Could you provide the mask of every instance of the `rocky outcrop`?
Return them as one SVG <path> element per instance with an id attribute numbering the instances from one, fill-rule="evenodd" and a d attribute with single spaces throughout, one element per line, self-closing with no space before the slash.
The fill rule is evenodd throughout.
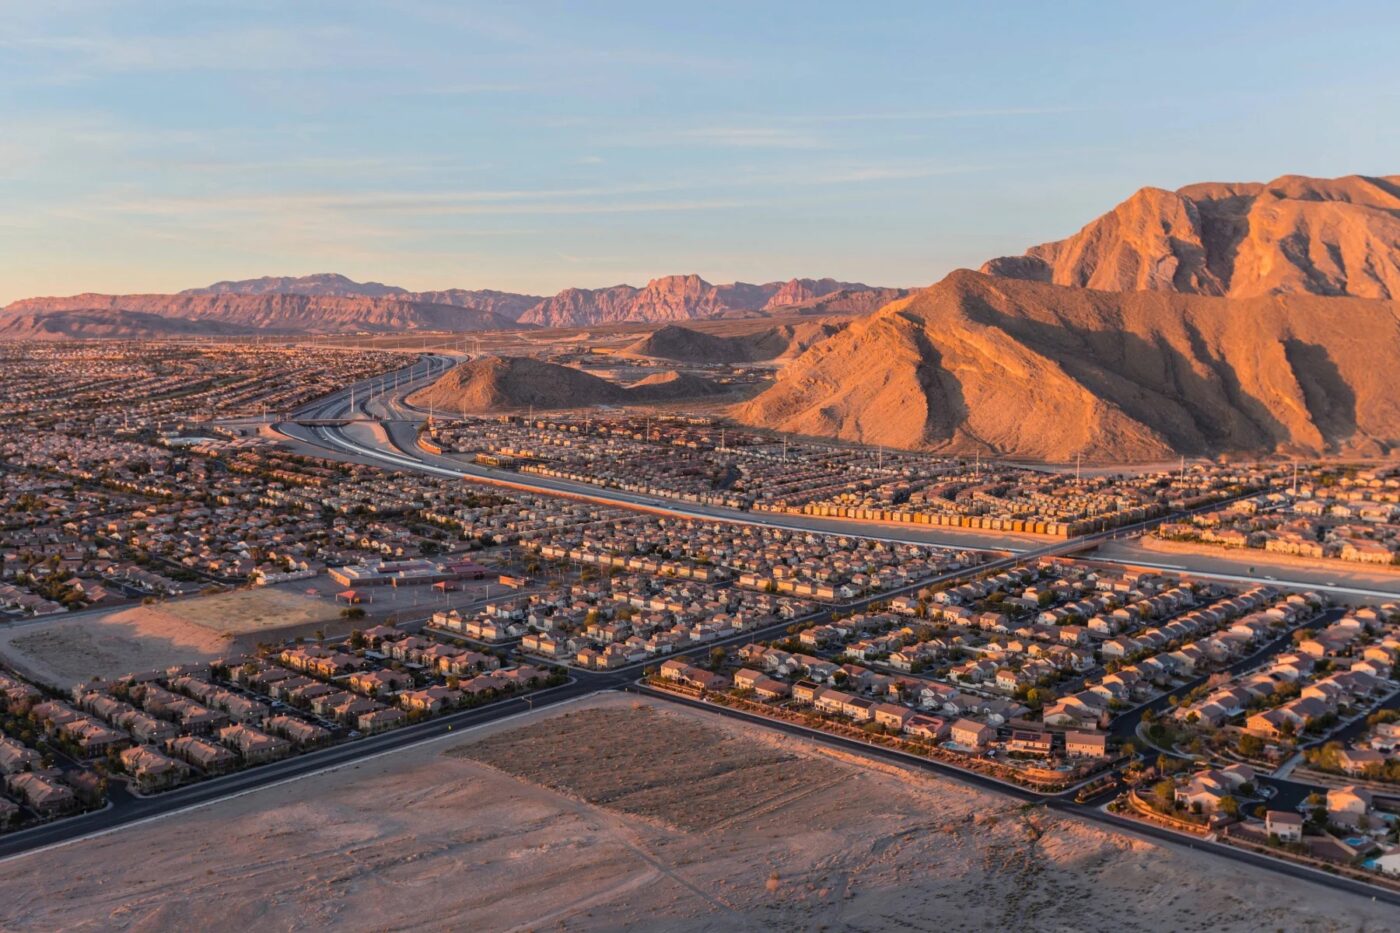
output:
<path id="1" fill-rule="evenodd" d="M 1400 336 L 1400 303 L 1281 294 L 1239 299 L 1180 295 L 1164 290 L 1108 292 L 999 278 L 964 270 L 861 321 L 809 350 L 786 368 L 772 387 L 733 411 L 738 420 L 755 426 L 914 449 L 1063 461 L 1079 456 L 1105 461 L 1149 460 L 1171 455 L 1268 452 L 1384 454 L 1400 443 L 1400 368 L 1395 365 Z"/>
<path id="2" fill-rule="evenodd" d="M 1400 298 L 1400 176 L 1325 179 L 1285 176 L 1265 184 L 1200 183 L 1172 191 L 1144 188 L 1067 239 L 1032 247 L 1023 256 L 994 258 L 981 271 L 1003 277 L 1114 291 L 1148 290 L 1235 297 L 1298 293 L 1389 299 Z"/>

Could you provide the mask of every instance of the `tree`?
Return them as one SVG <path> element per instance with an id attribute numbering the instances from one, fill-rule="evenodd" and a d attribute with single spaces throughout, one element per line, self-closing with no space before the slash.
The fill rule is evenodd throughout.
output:
<path id="1" fill-rule="evenodd" d="M 356 620 L 364 618 L 366 614 L 365 610 L 361 607 L 357 606 L 350 606 L 341 610 L 340 615 L 343 618 L 349 620 Z"/>
<path id="2" fill-rule="evenodd" d="M 1157 808 L 1165 812 L 1173 808 L 1175 801 L 1175 783 L 1169 779 L 1163 779 L 1152 786 L 1152 799 Z"/>
<path id="3" fill-rule="evenodd" d="M 1264 743 L 1261 737 L 1247 733 L 1242 733 L 1239 738 L 1237 747 L 1240 754 L 1245 757 L 1250 758 L 1257 758 L 1264 752 Z"/>
<path id="4" fill-rule="evenodd" d="M 1240 814 L 1240 805 L 1238 800 L 1232 795 L 1224 795 L 1219 802 L 1219 809 L 1232 818 L 1239 818 Z"/>
<path id="5" fill-rule="evenodd" d="M 718 669 L 724 662 L 727 656 L 727 651 L 722 647 L 716 646 L 710 650 L 710 665 L 712 669 Z"/>

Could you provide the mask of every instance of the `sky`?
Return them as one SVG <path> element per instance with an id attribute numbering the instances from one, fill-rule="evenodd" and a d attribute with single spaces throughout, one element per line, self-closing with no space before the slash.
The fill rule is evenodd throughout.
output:
<path id="1" fill-rule="evenodd" d="M 951 270 L 1071 233 L 1142 186 L 1400 172 L 1399 5 L 1358 2 L 1328 13 L 1315 3 L 976 3 L 560 2 L 273 2 L 0 0 L 0 303 L 27 296 L 177 290 L 223 279 L 333 271 L 415 289 L 488 287 L 538 294 L 696 272 L 713 283 L 827 276 L 888 286 L 929 285 Z"/>

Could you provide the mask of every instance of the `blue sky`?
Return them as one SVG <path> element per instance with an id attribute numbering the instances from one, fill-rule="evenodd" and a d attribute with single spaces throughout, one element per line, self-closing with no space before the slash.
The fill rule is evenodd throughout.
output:
<path id="1" fill-rule="evenodd" d="M 223 278 L 331 271 L 413 287 L 493 287 L 539 293 L 695 271 L 714 282 L 828 275 L 886 285 L 926 285 L 953 269 L 1068 234 L 1142 185 L 1172 187 L 1203 180 L 1266 180 L 1281 174 L 1400 173 L 1400 69 L 1393 66 L 1400 7 L 1357 3 L 1327 15 L 1314 4 L 659 3 L 239 2 L 0 2 L 0 302 L 28 295 L 179 289 Z"/>

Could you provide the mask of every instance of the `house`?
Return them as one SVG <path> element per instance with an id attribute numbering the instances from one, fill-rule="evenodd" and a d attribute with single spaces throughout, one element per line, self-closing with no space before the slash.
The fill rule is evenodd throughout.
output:
<path id="1" fill-rule="evenodd" d="M 434 686 L 423 689 L 406 691 L 398 697 L 400 705 L 411 712 L 419 712 L 435 714 L 447 708 L 459 705 L 463 697 L 460 691 L 444 686 Z"/>
<path id="2" fill-rule="evenodd" d="M 184 763 L 145 746 L 135 746 L 121 751 L 120 758 L 123 769 L 134 778 L 141 789 L 148 792 L 174 786 L 184 780 L 189 774 L 189 767 Z"/>
<path id="3" fill-rule="evenodd" d="M 168 751 L 204 771 L 212 773 L 219 773 L 235 765 L 237 760 L 234 754 L 227 749 L 205 739 L 195 736 L 181 736 L 169 741 Z"/>
<path id="4" fill-rule="evenodd" d="M 355 720 L 358 730 L 367 733 L 373 733 L 397 726 L 407 721 L 407 715 L 403 710 L 392 708 L 381 708 L 360 713 Z"/>
<path id="5" fill-rule="evenodd" d="M 778 699 L 788 696 L 790 692 L 790 688 L 786 682 L 773 678 L 763 673 L 749 669 L 741 669 L 734 674 L 734 685 L 739 688 L 752 690 L 757 697 L 767 700 Z"/>
<path id="6" fill-rule="evenodd" d="M 315 746 L 328 741 L 332 736 L 331 732 L 324 728 L 292 716 L 280 715 L 268 719 L 264 725 L 271 732 L 289 740 L 302 747 Z"/>
<path id="7" fill-rule="evenodd" d="M 1052 752 L 1052 736 L 1048 733 L 1035 730 L 1013 730 L 1006 744 L 1007 751 L 1047 756 Z"/>
<path id="8" fill-rule="evenodd" d="M 914 715 L 914 711 L 908 707 L 890 703 L 876 703 L 873 709 L 874 721 L 879 724 L 898 732 L 902 732 L 910 718 Z"/>
<path id="9" fill-rule="evenodd" d="M 68 811 L 76 807 L 76 798 L 71 790 L 46 776 L 35 772 L 23 772 L 8 776 L 6 784 L 11 793 L 22 798 L 32 809 L 46 816 Z"/>
<path id="10" fill-rule="evenodd" d="M 1267 810 L 1265 816 L 1265 827 L 1268 834 L 1282 842 L 1301 842 L 1303 833 L 1303 819 L 1297 812 L 1287 811 Z"/>
<path id="11" fill-rule="evenodd" d="M 36 769 L 42 764 L 42 754 L 8 737 L 0 736 L 0 774 L 15 774 Z"/>
<path id="12" fill-rule="evenodd" d="M 1072 757 L 1104 757 L 1107 753 L 1107 737 L 1105 733 L 1070 731 L 1065 733 L 1066 754 Z"/>
<path id="13" fill-rule="evenodd" d="M 1328 789 L 1326 800 L 1326 806 L 1329 819 L 1338 824 L 1364 828 L 1367 814 L 1371 811 L 1372 798 L 1370 792 L 1363 788 L 1352 786 Z"/>
<path id="14" fill-rule="evenodd" d="M 995 738 L 996 732 L 991 726 L 974 720 L 964 719 L 958 719 L 951 727 L 950 732 L 951 740 L 958 745 L 970 749 L 977 750 L 983 748 Z"/>
<path id="15" fill-rule="evenodd" d="M 284 756 L 291 751 L 291 745 L 286 741 L 242 724 L 225 726 L 219 733 L 219 738 L 222 743 L 237 750 L 244 760 L 250 762 L 265 762 Z"/>
<path id="16" fill-rule="evenodd" d="M 1377 751 L 1365 749 L 1343 749 L 1337 752 L 1338 765 L 1345 774 L 1352 776 L 1361 775 L 1373 768 L 1379 769 L 1384 766 L 1387 759 L 1385 755 Z"/>
<path id="17" fill-rule="evenodd" d="M 1181 804 L 1206 813 L 1214 813 L 1219 809 L 1224 798 L 1233 795 L 1255 779 L 1253 770 L 1246 765 L 1237 764 L 1219 769 L 1208 769 L 1196 772 L 1176 788 L 1176 801 Z"/>
<path id="18" fill-rule="evenodd" d="M 1053 725 L 1084 728 L 1096 728 L 1106 713 L 1108 700 L 1087 691 L 1083 692 L 1062 698 L 1045 708 L 1042 719 L 1046 725 Z"/>
<path id="19" fill-rule="evenodd" d="M 922 714 L 914 714 L 907 719 L 904 727 L 907 734 L 932 741 L 941 741 L 949 734 L 950 728 L 946 720 L 939 717 L 935 717 Z"/>

